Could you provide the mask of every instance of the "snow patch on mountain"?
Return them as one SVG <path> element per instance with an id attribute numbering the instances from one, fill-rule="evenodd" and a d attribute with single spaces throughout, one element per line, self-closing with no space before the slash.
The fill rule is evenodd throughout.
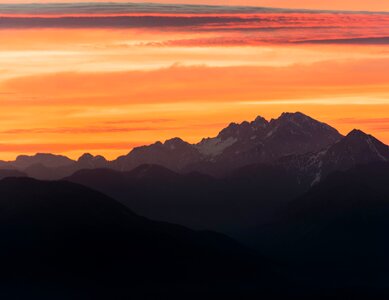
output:
<path id="1" fill-rule="evenodd" d="M 222 154 L 224 150 L 231 146 L 235 143 L 237 142 L 237 138 L 230 137 L 224 140 L 220 138 L 218 138 L 206 139 L 196 145 L 196 147 L 201 154 L 208 156 L 216 156 Z"/>

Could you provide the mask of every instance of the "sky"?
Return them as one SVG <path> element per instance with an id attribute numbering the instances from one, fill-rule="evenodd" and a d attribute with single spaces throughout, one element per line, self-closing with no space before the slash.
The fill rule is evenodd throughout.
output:
<path id="1" fill-rule="evenodd" d="M 211 0 L 155 0 L 153 1 L 145 1 L 147 2 L 166 3 L 193 4 L 229 5 L 256 6 L 276 7 L 287 8 L 297 8 L 335 10 L 355 10 L 378 11 L 389 11 L 389 2 L 384 0 L 305 0 Z M 72 0 L 47 0 L 43 1 L 39 0 L 0 0 L 0 3 L 40 3 L 47 2 L 45 3 L 65 2 L 69 3 L 84 2 L 143 2 L 139 0 L 128 1 L 128 0 L 119 1 L 95 0 L 80 0 L 76 1 Z"/>
<path id="2" fill-rule="evenodd" d="M 104 4 L 13 4 L 0 4 L 0 160 L 14 159 L 18 154 L 33 154 L 37 152 L 63 153 L 75 159 L 83 153 L 102 154 L 111 159 L 128 152 L 134 147 L 178 136 L 192 143 L 198 142 L 204 137 L 214 136 L 229 123 L 251 120 L 260 115 L 268 119 L 275 118 L 285 111 L 300 111 L 335 127 L 344 134 L 354 128 L 360 128 L 389 144 L 389 13 L 306 11 L 294 8 L 365 10 L 389 10 L 389 4 L 380 1 L 349 1 L 221 1 L 219 6 L 200 6 L 114 3 Z M 243 4 L 290 8 L 286 9 L 272 9 L 224 6 Z"/>

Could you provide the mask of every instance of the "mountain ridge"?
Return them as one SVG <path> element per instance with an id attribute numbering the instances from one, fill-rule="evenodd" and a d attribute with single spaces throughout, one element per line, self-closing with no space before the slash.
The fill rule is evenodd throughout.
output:
<path id="1" fill-rule="evenodd" d="M 221 177 L 225 176 L 238 168 L 254 164 L 283 164 L 291 157 L 296 157 L 302 162 L 310 159 L 302 157 L 314 153 L 318 158 L 322 152 L 344 140 L 343 145 L 350 142 L 365 144 L 359 151 L 376 151 L 376 155 L 382 155 L 384 145 L 377 146 L 380 142 L 372 136 L 364 140 L 357 137 L 364 136 L 361 131 L 355 129 L 345 136 L 341 135 L 336 129 L 325 123 L 316 120 L 300 112 L 284 112 L 278 118 L 267 120 L 259 115 L 252 121 L 246 121 L 239 123 L 231 123 L 220 131 L 216 136 L 204 138 L 196 144 L 191 144 L 178 137 L 171 138 L 163 142 L 158 141 L 152 144 L 136 147 L 128 153 L 110 161 L 99 155 L 95 156 L 88 153 L 83 154 L 78 160 L 72 160 L 62 155 L 56 155 L 48 153 L 38 153 L 33 156 L 21 155 L 14 161 L 0 162 L 0 169 L 15 169 L 37 179 L 60 179 L 82 169 L 109 168 L 121 171 L 130 171 L 144 164 L 160 165 L 179 173 L 199 172 L 214 176 Z M 297 165 L 296 161 L 289 163 Z M 365 146 L 369 143 L 369 149 Z M 320 180 L 318 175 L 316 181 Z M 382 157 L 386 158 L 386 153 Z"/>
<path id="2" fill-rule="evenodd" d="M 389 162 L 389 147 L 371 135 L 367 134 L 360 130 L 354 129 L 343 138 L 327 148 L 315 153 L 308 153 L 301 155 L 294 155 L 280 159 L 277 163 L 294 172 L 302 181 L 310 181 L 310 185 L 317 183 L 329 174 L 335 171 L 345 171 L 355 166 L 377 162 Z"/>

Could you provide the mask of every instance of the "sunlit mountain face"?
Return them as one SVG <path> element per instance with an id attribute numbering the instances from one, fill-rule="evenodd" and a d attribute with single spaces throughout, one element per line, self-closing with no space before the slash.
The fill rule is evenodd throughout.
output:
<path id="1" fill-rule="evenodd" d="M 333 7 L 343 11 L 268 8 L 237 6 L 210 6 L 204 5 L 125 3 L 0 4 L 0 159 L 13 159 L 20 153 L 48 152 L 65 154 L 74 158 L 85 152 L 104 155 L 111 159 L 128 152 L 133 147 L 178 136 L 191 143 L 197 143 L 205 136 L 215 136 L 230 120 L 241 121 L 253 118 L 259 114 L 270 120 L 284 111 L 302 111 L 335 127 L 344 135 L 355 127 L 371 133 L 385 143 L 389 143 L 389 47 L 389 14 L 384 12 L 364 12 L 354 10 L 362 8 L 357 1 L 355 7 Z M 290 7 L 305 7 L 294 1 Z M 372 6 L 372 10 L 386 7 Z"/>

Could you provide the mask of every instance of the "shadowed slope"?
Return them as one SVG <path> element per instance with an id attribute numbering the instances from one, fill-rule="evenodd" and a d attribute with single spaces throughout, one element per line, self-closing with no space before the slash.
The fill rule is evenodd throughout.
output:
<path id="1" fill-rule="evenodd" d="M 335 284 L 361 284 L 369 286 L 385 287 L 384 281 L 389 270 L 389 243 L 387 237 L 389 226 L 389 163 L 374 163 L 369 165 L 358 166 L 345 172 L 337 172 L 330 175 L 322 182 L 311 189 L 304 195 L 291 202 L 278 225 L 271 228 L 269 235 L 273 244 L 269 251 L 279 257 L 283 257 L 296 271 L 310 275 L 312 280 L 320 278 L 324 282 Z"/>
<path id="2" fill-rule="evenodd" d="M 117 288 L 142 294 L 142 285 L 148 285 L 151 292 L 162 292 L 171 293 L 183 285 L 196 286 L 196 291 L 206 291 L 221 292 L 220 285 L 226 280 L 235 282 L 232 291 L 239 291 L 240 283 L 261 277 L 261 264 L 257 263 L 257 258 L 225 236 L 208 232 L 196 232 L 180 226 L 159 222 L 154 222 L 138 216 L 122 205 L 102 194 L 79 185 L 67 182 L 42 182 L 26 178 L 9 178 L 0 181 L 0 230 L 2 267 L 0 275 L 4 293 L 18 287 L 54 286 L 57 291 L 55 295 L 61 295 L 62 291 L 67 292 L 73 288 L 89 291 L 90 286 L 99 289 Z"/>

